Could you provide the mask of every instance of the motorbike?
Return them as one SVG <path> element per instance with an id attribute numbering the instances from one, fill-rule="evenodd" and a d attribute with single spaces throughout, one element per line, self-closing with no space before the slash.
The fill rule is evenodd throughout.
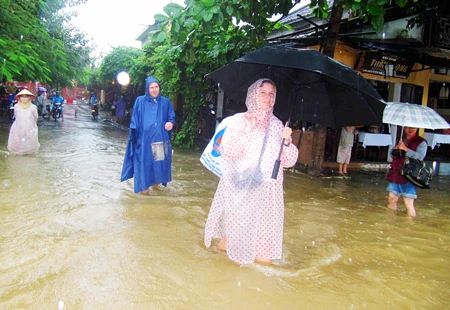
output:
<path id="1" fill-rule="evenodd" d="M 17 102 L 17 100 L 13 99 L 15 100 L 11 100 L 9 110 L 9 116 L 10 120 L 15 120 L 14 109 L 14 107 Z"/>
<path id="2" fill-rule="evenodd" d="M 95 121 L 96 120 L 98 119 L 98 105 L 96 104 L 97 105 L 93 105 L 91 106 L 92 116 Z"/>
<path id="3" fill-rule="evenodd" d="M 51 113 L 50 109 L 50 105 L 41 104 L 37 103 L 36 106 L 37 106 L 38 116 L 42 116 L 43 118 L 49 120 L 50 118 Z"/>
<path id="4" fill-rule="evenodd" d="M 43 116 L 45 120 L 45 116 L 47 116 L 47 120 L 50 120 L 51 113 L 51 109 L 50 105 L 47 104 L 46 106 L 45 104 L 46 114 L 43 115 Z"/>
<path id="5" fill-rule="evenodd" d="M 52 113 L 52 117 L 53 117 L 55 121 L 62 116 L 62 111 L 63 103 L 53 103 Z"/>

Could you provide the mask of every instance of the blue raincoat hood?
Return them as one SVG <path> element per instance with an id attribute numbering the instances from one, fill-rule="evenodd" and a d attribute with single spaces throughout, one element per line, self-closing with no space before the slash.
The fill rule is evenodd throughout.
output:
<path id="1" fill-rule="evenodd" d="M 160 91 L 156 98 L 153 98 L 158 100 L 161 95 L 161 87 L 159 82 L 155 77 L 151 76 L 149 76 L 146 80 L 145 92 L 145 96 L 149 99 L 151 98 L 149 91 L 149 87 L 151 83 L 156 82 L 160 87 Z"/>

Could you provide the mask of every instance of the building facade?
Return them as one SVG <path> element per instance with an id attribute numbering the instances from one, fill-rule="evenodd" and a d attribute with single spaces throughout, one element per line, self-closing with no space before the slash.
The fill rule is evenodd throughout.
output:
<path id="1" fill-rule="evenodd" d="M 361 22 L 354 12 L 344 10 L 334 55 L 336 60 L 360 72 L 377 90 L 386 102 L 408 102 L 431 107 L 450 123 L 450 104 L 449 100 L 450 76 L 450 16 L 445 14 L 426 25 L 407 29 L 408 19 L 412 16 L 405 16 L 405 10 L 393 6 L 386 9 L 383 32 L 378 33 L 369 26 Z M 270 34 L 268 38 L 270 44 L 277 44 L 288 45 L 300 48 L 312 48 L 320 51 L 328 25 L 328 21 L 315 18 L 309 6 L 305 6 L 282 18 L 280 22 L 291 26 L 292 30 L 280 29 Z M 331 161 L 335 160 L 336 147 L 328 147 L 325 156 L 325 160 Z M 330 130 L 327 139 L 327 145 L 335 146 L 338 134 Z M 425 134 L 422 128 L 421 135 Z"/>

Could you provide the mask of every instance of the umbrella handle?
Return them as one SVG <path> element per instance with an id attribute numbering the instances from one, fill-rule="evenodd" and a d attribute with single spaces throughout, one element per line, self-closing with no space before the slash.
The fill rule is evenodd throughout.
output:
<path id="1" fill-rule="evenodd" d="M 281 163 L 281 155 L 283 148 L 285 139 L 283 139 L 280 149 L 279 155 L 276 161 L 275 162 L 271 178 L 273 179 L 277 179 L 277 177 Z"/>
<path id="2" fill-rule="evenodd" d="M 281 144 L 280 149 L 277 160 L 275 162 L 271 178 L 273 179 L 277 179 L 277 177 L 281 163 L 281 156 L 283 148 L 285 143 L 285 139 L 283 137 Z M 290 117 L 289 116 L 289 120 L 286 122 L 285 127 L 287 127 L 290 121 Z"/>

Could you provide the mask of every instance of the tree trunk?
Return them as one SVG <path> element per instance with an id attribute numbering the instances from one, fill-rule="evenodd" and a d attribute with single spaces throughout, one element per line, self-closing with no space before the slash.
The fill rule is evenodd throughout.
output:
<path id="1" fill-rule="evenodd" d="M 323 168 L 324 157 L 326 140 L 327 128 L 326 126 L 319 125 L 314 127 L 314 139 L 312 147 L 312 156 L 307 168 L 309 174 L 320 174 Z M 329 26 L 327 30 L 326 35 L 322 43 L 323 49 L 323 54 L 333 58 L 336 45 L 336 43 L 340 28 L 340 22 L 342 18 L 343 10 L 342 6 L 335 0 L 333 6 L 330 17 Z"/>

